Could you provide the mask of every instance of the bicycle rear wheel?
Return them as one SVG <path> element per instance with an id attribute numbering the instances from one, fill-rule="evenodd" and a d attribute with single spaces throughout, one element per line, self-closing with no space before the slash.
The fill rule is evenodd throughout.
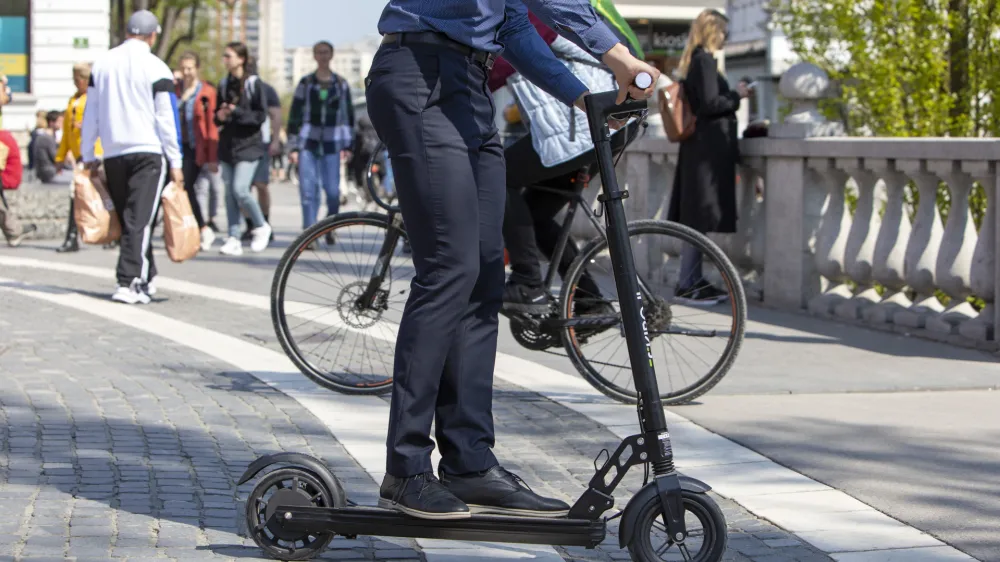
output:
<path id="1" fill-rule="evenodd" d="M 722 380 L 735 360 L 743 340 L 746 321 L 746 304 L 742 284 L 737 271 L 719 247 L 702 234 L 685 226 L 667 221 L 643 220 L 629 223 L 629 238 L 643 290 L 643 312 L 662 403 L 674 405 L 689 402 L 707 392 Z M 622 402 L 635 403 L 638 399 L 618 307 L 618 298 L 606 239 L 598 238 L 585 247 L 568 271 L 562 286 L 559 308 L 564 346 L 571 361 L 584 378 L 603 394 Z M 679 290 L 681 251 L 685 245 L 693 246 L 702 256 L 702 274 L 689 289 Z M 715 299 L 704 299 L 705 295 L 715 295 Z"/>
<path id="2" fill-rule="evenodd" d="M 286 251 L 277 268 L 272 285 L 271 308 L 273 325 L 282 348 L 303 374 L 324 387 L 346 394 L 380 394 L 391 390 L 396 332 L 414 273 L 411 257 L 403 251 L 407 233 L 384 214 L 372 213 L 342 213 L 321 221 L 301 234 Z M 383 266 L 386 270 L 380 280 L 378 273 Z"/>

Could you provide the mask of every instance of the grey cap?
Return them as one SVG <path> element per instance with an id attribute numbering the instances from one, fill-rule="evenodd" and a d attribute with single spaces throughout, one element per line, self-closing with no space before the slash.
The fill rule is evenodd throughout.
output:
<path id="1" fill-rule="evenodd" d="M 161 33 L 162 31 L 157 18 L 153 13 L 147 10 L 141 10 L 133 13 L 130 17 L 128 21 L 126 30 L 129 34 L 143 36 L 150 35 L 154 33 Z"/>

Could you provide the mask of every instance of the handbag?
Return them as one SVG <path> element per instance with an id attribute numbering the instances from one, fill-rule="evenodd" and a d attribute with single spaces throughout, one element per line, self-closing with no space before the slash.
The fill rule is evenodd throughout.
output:
<path id="1" fill-rule="evenodd" d="M 686 99 L 682 82 L 674 82 L 660 90 L 659 106 L 665 133 L 670 142 L 680 142 L 687 139 L 694 133 L 696 120 Z"/>
<path id="2" fill-rule="evenodd" d="M 200 249 L 200 231 L 193 213 L 187 193 L 183 187 L 171 182 L 163 191 L 161 198 L 163 212 L 164 240 L 168 257 L 175 262 L 182 262 L 194 257 Z"/>

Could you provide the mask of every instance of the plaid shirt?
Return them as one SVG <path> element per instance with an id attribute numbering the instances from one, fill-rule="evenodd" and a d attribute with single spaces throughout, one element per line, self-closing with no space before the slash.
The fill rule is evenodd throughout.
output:
<path id="1" fill-rule="evenodd" d="M 352 146 L 354 137 L 355 117 L 348 83 L 337 74 L 333 74 L 331 88 L 327 91 L 326 100 L 322 96 L 323 88 L 317 79 L 316 74 L 312 73 L 302 78 L 296 88 L 290 110 L 287 126 L 287 133 L 292 150 L 308 150 L 315 153 L 335 154 Z"/>

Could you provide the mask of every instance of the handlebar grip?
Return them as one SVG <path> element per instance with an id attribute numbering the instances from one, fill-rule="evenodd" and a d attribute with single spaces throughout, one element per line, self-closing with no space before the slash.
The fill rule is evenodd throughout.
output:
<path id="1" fill-rule="evenodd" d="M 634 81 L 634 85 L 639 88 L 644 90 L 652 85 L 652 78 L 650 74 L 645 72 L 641 72 L 635 76 Z"/>

